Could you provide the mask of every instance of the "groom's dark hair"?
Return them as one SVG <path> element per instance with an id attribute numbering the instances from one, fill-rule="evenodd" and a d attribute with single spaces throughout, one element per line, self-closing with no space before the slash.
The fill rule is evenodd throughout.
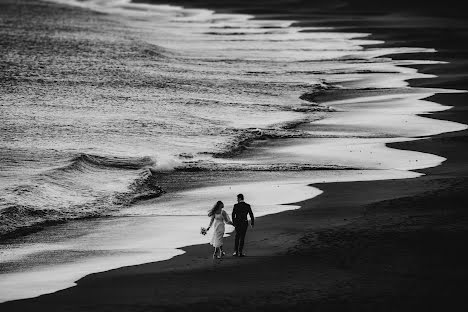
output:
<path id="1" fill-rule="evenodd" d="M 243 200 L 244 200 L 244 195 L 242 194 L 238 194 L 237 197 L 238 199 Z"/>

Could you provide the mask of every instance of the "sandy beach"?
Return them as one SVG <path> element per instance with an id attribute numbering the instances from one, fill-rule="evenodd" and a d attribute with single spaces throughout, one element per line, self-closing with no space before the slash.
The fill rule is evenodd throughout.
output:
<path id="1" fill-rule="evenodd" d="M 467 288 L 464 284 L 468 275 L 466 246 L 468 238 L 468 217 L 465 209 L 468 168 L 467 130 L 426 137 L 416 141 L 389 144 L 393 149 L 423 152 L 447 158 L 442 164 L 432 168 L 418 170 L 423 176 L 410 179 L 379 181 L 312 184 L 324 193 L 309 200 L 292 204 L 301 208 L 259 217 L 254 228 L 247 232 L 246 258 L 229 257 L 233 242 L 232 236 L 225 240 L 228 256 L 221 261 L 212 262 L 211 247 L 207 244 L 183 247 L 184 253 L 169 260 L 125 267 L 86 276 L 78 281 L 76 286 L 36 298 L 0 303 L 1 311 L 251 311 L 315 310 L 320 311 L 438 311 L 455 310 L 463 301 Z M 435 75 L 436 78 L 410 80 L 411 87 L 468 90 L 468 64 L 465 58 L 468 47 L 468 29 L 464 22 L 466 15 L 455 7 L 444 6 L 443 10 L 428 4 L 422 11 L 416 2 L 397 2 L 390 5 L 371 7 L 369 1 L 350 1 L 350 7 L 338 8 L 318 5 L 318 9 L 307 7 L 306 13 L 313 14 L 315 20 L 307 19 L 307 26 L 337 27 L 341 31 L 372 33 L 371 40 L 385 40 L 379 48 L 396 46 L 434 48 L 436 53 L 390 55 L 395 59 L 435 60 L 449 62 L 445 64 L 411 65 L 421 73 Z M 424 99 L 453 107 L 424 117 L 468 124 L 467 93 L 443 93 Z M 313 98 L 318 104 L 341 100 L 338 93 L 325 93 Z M 263 10 L 260 6 L 239 5 L 234 11 L 254 14 Z M 206 0 L 192 6 L 232 11 L 226 3 L 223 9 Z M 284 9 L 281 5 L 271 7 L 271 14 Z M 291 10 L 291 18 L 301 20 L 295 10 Z"/>

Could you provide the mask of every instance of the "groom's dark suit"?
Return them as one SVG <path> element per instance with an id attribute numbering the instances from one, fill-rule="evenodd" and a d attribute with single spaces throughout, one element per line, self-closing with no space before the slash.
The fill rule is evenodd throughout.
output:
<path id="1" fill-rule="evenodd" d="M 240 202 L 235 204 L 232 212 L 232 220 L 235 227 L 236 232 L 235 239 L 235 252 L 239 255 L 241 255 L 243 250 L 244 242 L 248 225 L 247 215 L 251 216 L 250 217 L 252 227 L 254 224 L 254 216 L 250 205 L 244 202 Z"/>

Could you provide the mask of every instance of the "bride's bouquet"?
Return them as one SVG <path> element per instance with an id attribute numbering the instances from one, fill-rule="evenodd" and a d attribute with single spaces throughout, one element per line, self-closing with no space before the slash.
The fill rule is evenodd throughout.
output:
<path id="1" fill-rule="evenodd" d="M 206 235 L 208 230 L 206 228 L 202 227 L 201 226 L 200 233 L 200 234 L 205 235 Z"/>

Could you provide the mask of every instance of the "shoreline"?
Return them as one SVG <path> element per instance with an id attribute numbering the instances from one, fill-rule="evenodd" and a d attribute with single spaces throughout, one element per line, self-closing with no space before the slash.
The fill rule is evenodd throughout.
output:
<path id="1" fill-rule="evenodd" d="M 313 184 L 326 192 L 325 194 L 311 200 L 306 201 L 302 203 L 303 209 L 302 216 L 315 215 L 318 211 L 310 212 L 311 207 L 317 208 L 322 206 L 321 219 L 314 220 L 318 226 L 328 229 L 350 224 L 352 219 L 359 218 L 363 212 L 363 208 L 374 201 L 391 200 L 395 200 L 406 192 L 410 197 L 420 193 L 422 190 L 426 191 L 427 183 L 431 184 L 434 175 L 444 174 L 445 169 L 439 167 L 444 167 L 458 157 L 446 157 L 448 160 L 440 166 L 428 169 L 417 170 L 427 174 L 425 177 L 417 178 L 424 185 L 412 191 L 405 189 L 413 183 L 407 180 L 401 181 L 397 180 L 373 182 L 352 182 L 347 184 L 337 183 L 323 185 Z M 27 308 L 29 304 L 44 304 L 46 307 L 49 301 L 50 307 L 54 307 L 54 297 L 62 295 L 62 299 L 55 299 L 63 304 L 67 305 L 71 302 L 80 302 L 81 294 L 86 294 L 86 288 L 101 283 L 101 281 L 108 286 L 104 281 L 108 278 L 115 278 L 125 280 L 127 278 L 132 281 L 132 276 L 138 280 L 138 274 L 152 274 L 151 278 L 159 278 L 164 277 L 165 272 L 173 270 L 181 270 L 187 274 L 186 277 L 196 277 L 199 272 L 194 271 L 195 269 L 207 273 L 205 268 L 209 268 L 212 264 L 202 260 L 206 257 L 207 249 L 205 245 L 200 246 L 190 246 L 182 249 L 187 253 L 162 263 L 151 263 L 138 266 L 118 269 L 107 272 L 90 275 L 80 280 L 77 287 L 61 291 L 55 295 L 47 295 L 34 299 L 19 301 L 18 304 L 24 304 L 23 307 Z M 289 228 L 284 224 L 278 230 L 278 214 L 262 217 L 261 222 L 267 225 L 259 231 L 249 232 L 248 237 L 248 247 L 250 244 L 259 247 L 259 255 L 255 257 L 251 257 L 243 261 L 251 266 L 252 262 L 263 264 L 262 260 L 272 267 L 277 267 L 278 263 L 274 263 L 274 259 L 266 260 L 261 256 L 268 255 L 272 255 L 276 253 L 271 246 L 278 243 L 278 241 L 283 241 L 285 245 L 289 245 L 288 250 L 282 250 L 283 253 L 294 253 L 298 251 L 290 250 L 296 242 L 308 235 L 304 235 L 304 231 Z M 308 266 L 303 261 L 310 260 L 306 255 L 302 255 L 299 249 L 299 255 L 304 256 L 304 259 L 294 259 L 295 256 L 285 256 L 285 259 L 278 255 L 278 262 L 287 262 L 281 264 L 289 267 L 293 264 L 299 263 L 307 267 L 309 274 L 315 271 L 313 267 Z M 421 150 L 432 147 L 424 139 L 424 143 L 420 140 L 411 142 L 399 143 L 392 143 L 391 146 L 398 148 L 408 148 L 411 150 L 419 145 Z M 354 197 L 359 190 L 371 184 L 374 191 L 371 192 L 372 198 L 361 198 L 358 200 Z M 300 227 L 301 223 L 297 216 L 293 216 L 298 210 L 281 212 L 281 218 L 295 218 L 295 222 L 288 222 Z M 439 136 L 443 138 L 462 137 L 466 135 L 466 130 L 461 133 L 450 133 L 444 134 L 429 138 L 428 140 L 438 140 Z M 235 259 L 236 262 L 231 261 L 221 265 L 222 269 L 228 271 L 233 266 L 242 266 L 243 269 L 249 270 L 246 266 Z M 459 121 L 467 121 L 446 111 L 430 115 L 446 120 L 447 116 L 452 116 L 448 118 L 459 118 Z M 343 185 L 346 185 L 347 190 L 340 199 L 333 201 L 333 194 L 339 192 Z M 340 270 L 335 270 L 327 265 L 326 267 L 330 274 L 337 278 L 342 278 L 340 275 L 344 273 Z M 388 183 L 393 190 L 382 193 L 375 190 L 377 188 L 382 187 L 386 188 Z M 266 247 L 261 247 L 261 242 L 265 237 L 269 237 L 266 243 L 271 244 Z M 436 95 L 436 97 L 446 96 L 456 98 L 464 95 L 441 94 L 443 95 Z M 289 231 L 286 237 L 279 237 L 286 227 Z M 360 208 L 349 209 L 350 204 L 357 204 Z M 302 225 L 310 227 L 309 220 L 302 221 Z M 169 308 L 173 299 L 165 299 Z M 335 208 L 336 217 L 332 218 L 333 214 L 330 208 Z M 232 239 L 227 239 L 227 245 L 232 245 Z M 433 190 L 439 190 L 441 186 L 435 185 Z M 253 275 L 249 280 L 254 283 L 255 278 Z M 324 264 L 313 261 L 318 266 Z M 94 298 L 98 304 L 100 298 Z M 214 301 L 208 297 L 207 302 Z M 317 232 L 317 228 L 314 228 L 313 232 Z M 327 281 L 332 284 L 329 277 Z M 323 221 L 329 219 L 328 223 Z M 395 186 L 400 184 L 405 187 L 399 186 Z M 349 192 L 351 188 L 354 192 Z M 249 236 L 253 240 L 249 241 Z M 235 274 L 235 270 L 230 274 Z M 5 307 L 10 307 L 8 303 Z M 11 303 L 14 307 L 15 302 Z M 424 82 L 429 81 L 426 78 Z M 208 274 L 210 273 L 210 269 L 208 269 Z M 348 196 L 347 200 L 344 195 Z M 231 304 L 235 304 L 234 303 L 227 301 Z M 284 221 L 281 223 L 289 223 Z M 74 294 L 75 291 L 79 294 Z M 342 206 L 345 204 L 349 206 Z M 181 283 L 182 279 L 178 281 Z M 158 304 L 153 302 L 156 306 Z M 306 281 L 301 282 L 306 283 Z"/>

